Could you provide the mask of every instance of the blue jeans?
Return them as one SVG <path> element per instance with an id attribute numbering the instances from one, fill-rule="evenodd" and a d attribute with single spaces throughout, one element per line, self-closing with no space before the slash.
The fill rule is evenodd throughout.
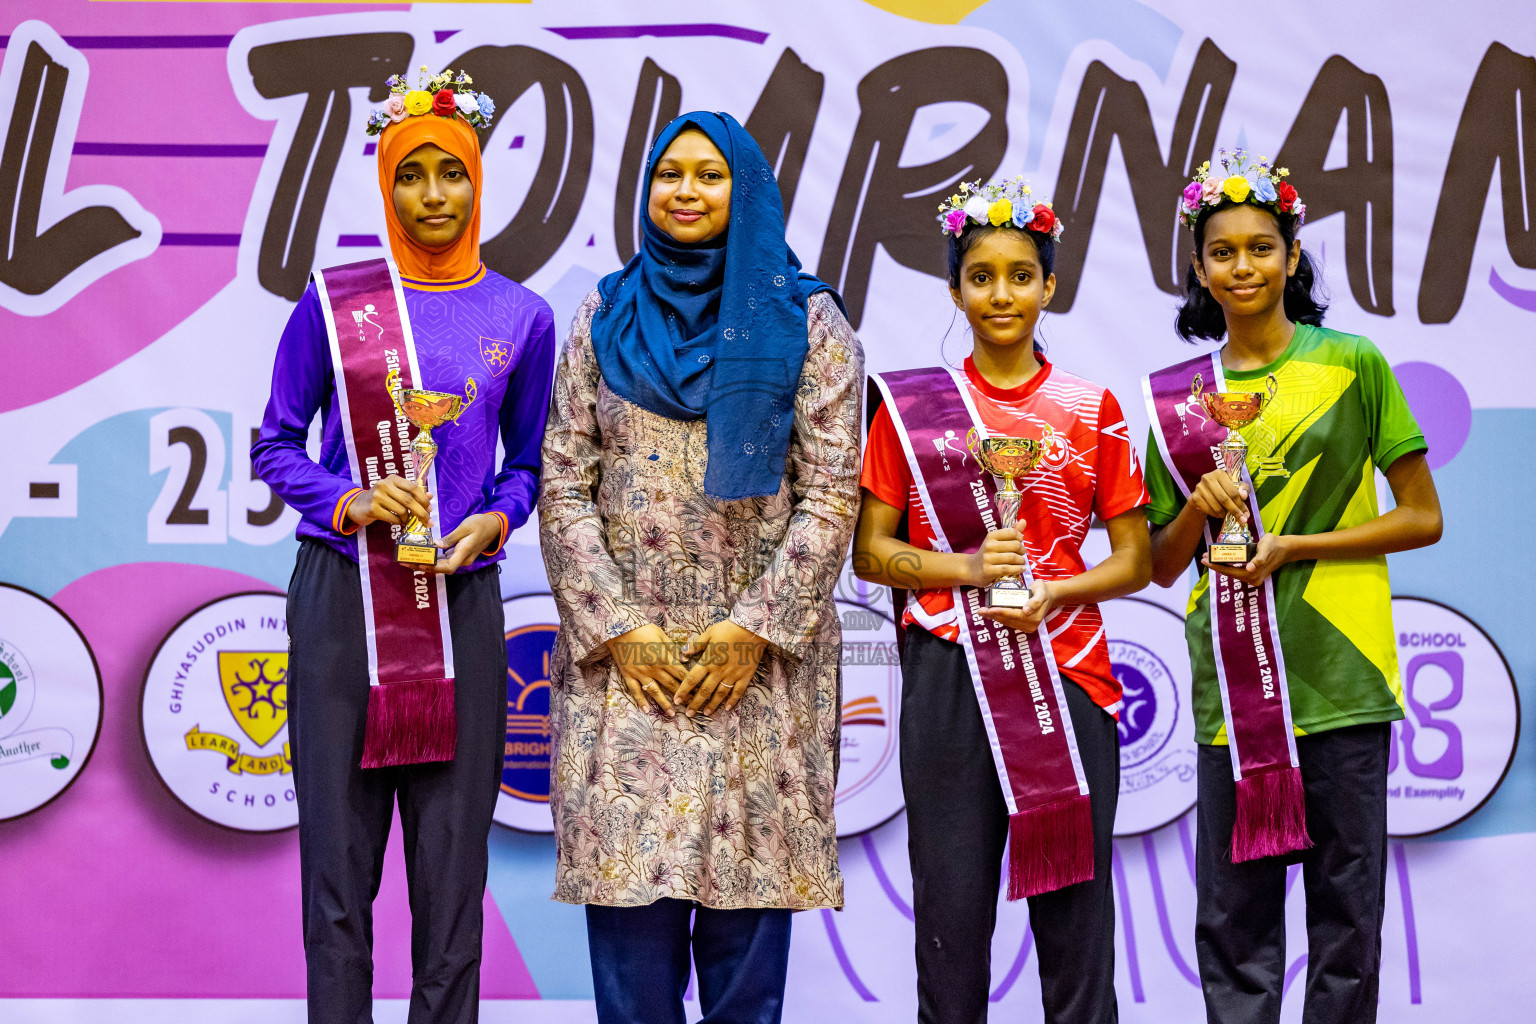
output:
<path id="1" fill-rule="evenodd" d="M 689 901 L 669 898 L 641 907 L 586 906 L 587 928 L 599 1024 L 685 1024 L 683 997 L 689 981 L 690 948 L 697 968 L 703 1024 L 781 1024 L 793 912 L 786 909 L 717 910 L 699 906 Z"/>

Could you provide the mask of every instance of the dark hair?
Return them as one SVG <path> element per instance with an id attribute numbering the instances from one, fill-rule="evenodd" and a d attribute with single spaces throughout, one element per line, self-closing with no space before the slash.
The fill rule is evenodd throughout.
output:
<path id="1" fill-rule="evenodd" d="M 1056 243 L 1050 234 L 1010 225 L 996 226 L 978 224 L 968 221 L 958 236 L 946 231 L 948 281 L 952 289 L 959 289 L 964 259 L 971 249 L 983 239 L 996 232 L 1005 231 L 1012 232 L 1030 241 L 1034 244 L 1041 267 L 1043 279 L 1053 274 Z M 1037 337 L 1032 344 L 1037 354 L 1045 354 L 1045 347 Z"/>
<path id="2" fill-rule="evenodd" d="M 1048 233 L 1039 232 L 1010 225 L 998 226 L 977 224 L 968 220 L 959 236 L 946 232 L 948 281 L 952 288 L 959 289 L 964 257 L 983 239 L 996 232 L 1003 231 L 1013 232 L 1033 242 L 1041 265 L 1042 277 L 1049 277 L 1054 271 L 1055 241 Z"/>
<path id="3" fill-rule="evenodd" d="M 1184 301 L 1176 316 L 1176 331 L 1187 343 L 1199 338 L 1219 340 L 1226 334 L 1225 313 L 1208 289 L 1201 285 L 1193 267 L 1186 267 Z M 1302 249 L 1295 273 L 1287 279 L 1283 293 L 1283 303 L 1286 316 L 1291 322 L 1321 326 L 1327 306 L 1320 276 L 1309 253 Z M 1196 254 L 1202 252 L 1206 226 L 1213 213 L 1243 205 L 1224 200 L 1220 205 L 1202 207 L 1193 231 Z M 1294 215 L 1264 210 L 1276 218 L 1281 237 L 1288 253 L 1295 240 L 1298 223 Z"/>

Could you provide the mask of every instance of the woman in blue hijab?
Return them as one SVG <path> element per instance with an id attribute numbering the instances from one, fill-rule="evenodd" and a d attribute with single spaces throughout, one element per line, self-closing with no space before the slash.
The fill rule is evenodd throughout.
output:
<path id="1" fill-rule="evenodd" d="M 558 848 L 556 899 L 585 905 L 599 1018 L 603 1024 L 683 1024 L 682 996 L 694 961 L 705 1021 L 779 1022 L 793 910 L 842 906 L 833 806 L 840 737 L 840 628 L 832 597 L 857 515 L 863 353 L 832 289 L 805 273 L 787 244 L 778 185 L 758 144 L 729 114 L 690 112 L 665 127 L 650 153 L 641 250 L 623 269 L 603 279 L 578 312 L 559 364 L 544 445 L 540 507 L 542 551 L 562 623 L 551 661 L 551 803 Z"/>

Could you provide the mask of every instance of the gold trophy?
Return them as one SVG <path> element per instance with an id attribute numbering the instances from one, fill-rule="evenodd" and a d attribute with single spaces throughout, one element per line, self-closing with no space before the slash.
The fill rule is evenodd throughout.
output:
<path id="1" fill-rule="evenodd" d="M 465 396 L 436 391 L 401 387 L 398 369 L 391 369 L 385 382 L 396 408 L 420 431 L 410 445 L 412 456 L 411 480 L 424 482 L 439 447 L 431 435 L 432 429 L 455 421 L 476 397 L 477 387 L 473 377 L 467 378 Z M 396 561 L 400 563 L 418 565 L 434 565 L 437 559 L 438 551 L 431 534 L 416 515 L 411 514 L 397 543 Z"/>
<path id="2" fill-rule="evenodd" d="M 1234 483 L 1242 484 L 1248 445 L 1237 428 L 1257 421 L 1277 391 L 1278 384 L 1274 374 L 1267 375 L 1265 392 L 1228 391 L 1202 393 L 1203 379 L 1197 372 L 1192 382 L 1191 397 L 1199 400 L 1211 419 L 1228 429 L 1227 437 L 1216 448 L 1216 466 L 1229 474 Z M 1257 546 L 1247 525 L 1230 513 L 1224 518 L 1220 532 L 1209 548 L 1208 557 L 1212 564 L 1244 565 L 1253 559 Z"/>
<path id="3" fill-rule="evenodd" d="M 1033 470 L 1043 458 L 1051 442 L 1053 431 L 1048 425 L 1040 439 L 1013 437 L 980 437 L 974 427 L 967 434 L 966 444 L 982 468 L 1004 480 L 994 498 L 999 517 L 999 529 L 1015 528 L 1018 521 L 1022 492 L 1015 487 L 1014 479 Z M 1029 602 L 1030 594 L 1021 574 L 995 581 L 983 594 L 983 607 L 1022 608 Z"/>

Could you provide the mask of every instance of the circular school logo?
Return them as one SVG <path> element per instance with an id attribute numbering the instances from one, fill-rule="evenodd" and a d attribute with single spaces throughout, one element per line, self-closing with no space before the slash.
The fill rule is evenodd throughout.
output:
<path id="1" fill-rule="evenodd" d="M 551 758 L 550 703 L 550 662 L 558 630 L 559 614 L 551 594 L 524 594 L 503 601 L 507 663 L 506 737 L 500 789 L 493 817 L 499 824 L 523 831 L 549 833 L 554 830 L 549 806 Z"/>
<path id="2" fill-rule="evenodd" d="M 95 658 L 83 635 L 66 615 L 47 600 L 22 588 L 0 583 L 0 822 L 35 812 L 62 794 L 76 779 L 93 753 L 102 718 L 102 684 Z"/>
<path id="3" fill-rule="evenodd" d="M 1121 776 L 1115 833 L 1118 837 L 1155 830 L 1184 815 L 1196 800 L 1196 749 L 1189 697 L 1191 680 L 1182 618 L 1165 608 L 1143 599 L 1123 598 L 1102 604 L 1112 670 L 1124 691 L 1118 722 Z"/>
<path id="4" fill-rule="evenodd" d="M 280 594 L 252 592 L 220 598 L 189 613 L 161 642 L 147 670 L 141 698 L 141 721 L 144 740 L 152 765 L 171 793 L 194 813 L 221 826 L 243 831 L 268 832 L 297 826 L 298 816 L 288 735 L 286 598 Z"/>
<path id="5" fill-rule="evenodd" d="M 1452 608 L 1425 599 L 1398 597 L 1392 603 L 1406 718 L 1393 724 L 1388 777 L 1388 833 L 1395 836 L 1417 836 L 1447 828 L 1473 814 L 1499 787 L 1512 761 L 1519 734 L 1519 704 L 1513 675 L 1497 646 L 1474 622 Z"/>
<path id="6" fill-rule="evenodd" d="M 899 728 L 901 679 L 894 624 L 889 615 L 875 608 L 838 599 L 835 603 L 842 625 L 841 673 L 842 677 L 841 751 L 835 807 L 838 836 L 849 837 L 877 828 L 897 815 L 905 807 L 899 768 Z"/>

